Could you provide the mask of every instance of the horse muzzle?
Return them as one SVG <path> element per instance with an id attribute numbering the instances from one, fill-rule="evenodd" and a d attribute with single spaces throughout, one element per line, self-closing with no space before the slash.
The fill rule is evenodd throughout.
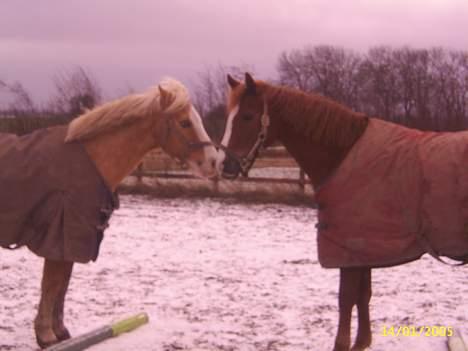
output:
<path id="1" fill-rule="evenodd" d="M 222 174 L 223 178 L 231 179 L 235 179 L 238 177 L 242 170 L 238 160 L 228 155 L 227 155 L 222 164 Z"/>

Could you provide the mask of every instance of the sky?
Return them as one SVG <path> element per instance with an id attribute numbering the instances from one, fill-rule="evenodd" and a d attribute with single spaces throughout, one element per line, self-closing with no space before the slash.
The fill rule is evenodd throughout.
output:
<path id="1" fill-rule="evenodd" d="M 108 98 L 116 97 L 131 88 L 138 91 L 156 84 L 163 77 L 172 76 L 192 87 L 198 73 L 213 65 L 251 65 L 259 78 L 266 79 L 275 76 L 277 60 L 281 52 L 312 45 L 329 44 L 362 51 L 377 45 L 424 47 L 440 46 L 451 49 L 468 50 L 468 0 L 215 0 L 0 0 L 0 79 L 7 82 L 20 81 L 36 100 L 45 100 L 53 91 L 52 77 L 59 71 L 79 65 L 93 73 Z"/>

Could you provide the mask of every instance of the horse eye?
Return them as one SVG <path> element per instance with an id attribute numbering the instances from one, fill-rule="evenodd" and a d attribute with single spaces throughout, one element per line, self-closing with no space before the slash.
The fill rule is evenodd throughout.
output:
<path id="1" fill-rule="evenodd" d="M 251 114 L 244 114 L 242 118 L 243 118 L 244 121 L 249 121 L 253 120 L 254 116 Z"/>
<path id="2" fill-rule="evenodd" d="M 187 120 L 184 120 L 180 122 L 180 126 L 183 128 L 188 128 L 192 126 L 192 125 L 191 121 Z"/>

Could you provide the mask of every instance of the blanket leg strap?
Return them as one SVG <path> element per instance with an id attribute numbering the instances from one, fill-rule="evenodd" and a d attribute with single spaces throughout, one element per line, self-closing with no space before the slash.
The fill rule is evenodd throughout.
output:
<path id="1" fill-rule="evenodd" d="M 441 258 L 441 257 L 433 248 L 430 243 L 428 238 L 421 232 L 419 232 L 417 236 L 424 250 L 437 260 L 442 263 L 453 267 L 454 266 L 460 266 L 464 265 L 468 263 L 468 257 L 455 264 L 448 262 Z"/>

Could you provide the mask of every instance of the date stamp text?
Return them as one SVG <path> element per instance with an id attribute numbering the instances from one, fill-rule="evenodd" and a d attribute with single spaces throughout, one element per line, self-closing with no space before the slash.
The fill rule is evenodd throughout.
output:
<path id="1" fill-rule="evenodd" d="M 387 337 L 398 337 L 402 336 L 407 337 L 445 337 L 453 335 L 453 328 L 450 326 L 388 326 L 384 325 L 381 330 L 381 335 Z"/>

